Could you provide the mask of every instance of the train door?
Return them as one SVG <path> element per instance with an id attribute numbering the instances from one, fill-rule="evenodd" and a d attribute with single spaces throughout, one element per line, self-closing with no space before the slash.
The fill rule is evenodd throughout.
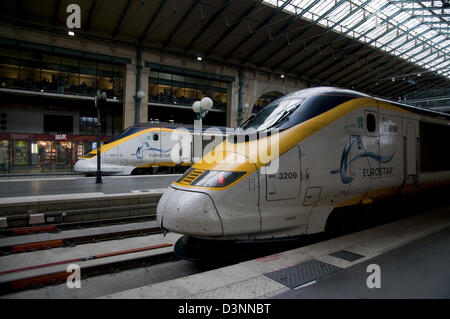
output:
<path id="1" fill-rule="evenodd" d="M 372 178 L 376 176 L 376 172 L 379 171 L 379 156 L 378 113 L 374 111 L 365 110 L 364 114 L 365 128 L 365 133 L 360 135 L 351 135 L 349 143 L 350 147 L 348 151 L 349 153 L 347 161 L 350 165 L 350 177 L 351 181 L 349 191 L 351 193 L 356 193 L 360 194 L 364 193 L 369 189 Z"/>
<path id="2" fill-rule="evenodd" d="M 167 154 L 162 149 L 162 133 L 159 129 L 158 131 L 154 131 L 150 132 L 147 136 L 147 140 L 141 144 L 143 147 L 142 151 L 143 153 L 141 156 L 143 160 L 143 164 L 145 165 L 161 163 L 166 161 L 165 157 Z"/>
<path id="3" fill-rule="evenodd" d="M 300 193 L 300 152 L 298 146 L 296 146 L 289 151 L 281 156 L 279 162 L 279 167 L 278 171 L 272 174 L 266 174 L 266 199 L 269 201 L 274 201 L 290 199 L 294 199 L 298 197 Z"/>
<path id="4" fill-rule="evenodd" d="M 174 131 L 161 131 L 161 149 L 165 156 L 167 162 L 179 164 L 184 163 L 192 163 L 192 134 L 187 130 L 180 130 L 182 129 Z"/>
<path id="5" fill-rule="evenodd" d="M 128 166 L 129 162 L 131 158 L 131 153 L 129 153 L 128 155 L 127 150 L 129 147 L 125 144 L 130 142 L 125 142 L 123 143 L 122 143 L 117 146 L 118 156 L 118 162 L 121 167 L 126 166 Z"/>
<path id="6" fill-rule="evenodd" d="M 371 163 L 366 155 L 368 153 L 368 149 L 364 143 L 365 142 L 372 142 L 371 138 L 368 140 L 358 135 L 352 135 L 349 142 L 350 148 L 348 154 L 349 172 L 350 184 L 349 189 L 349 193 L 362 193 L 366 192 L 369 186 L 369 182 L 368 173 L 371 167 Z M 373 144 L 369 146 L 373 146 Z"/>
<path id="7" fill-rule="evenodd" d="M 415 184 L 417 180 L 417 146 L 418 142 L 417 125 L 417 121 L 406 119 L 404 119 L 403 127 L 404 133 L 404 152 L 405 164 L 404 162 L 405 172 L 404 183 L 408 185 Z"/>
<path id="8" fill-rule="evenodd" d="M 380 117 L 379 132 L 380 158 L 380 170 L 378 174 L 381 179 L 379 187 L 383 189 L 401 186 L 403 179 L 403 172 L 401 168 L 403 167 L 403 155 L 401 150 L 403 146 L 402 129 L 402 121 L 400 117 L 390 114 L 380 112 L 379 117 Z"/>
<path id="9" fill-rule="evenodd" d="M 117 152 L 117 165 L 122 166 L 126 165 L 124 163 L 125 159 L 124 161 L 123 155 L 121 151 L 121 146 L 120 144 L 116 146 Z"/>
<path id="10" fill-rule="evenodd" d="M 120 158 L 119 145 L 116 146 L 111 148 L 103 153 L 101 157 L 102 165 L 103 166 L 109 170 L 115 171 L 116 170 L 120 170 Z"/>
<path id="11" fill-rule="evenodd" d="M 261 167 L 260 182 L 261 187 L 259 205 L 261 217 L 261 231 L 280 229 L 278 230 L 304 225 L 305 216 L 301 216 L 300 205 L 301 176 L 300 163 L 300 152 L 297 145 L 288 152 L 280 156 L 278 170 L 275 172 L 268 172 L 265 167 Z"/>
<path id="12" fill-rule="evenodd" d="M 152 131 L 145 134 L 140 135 L 121 144 L 120 153 L 123 155 L 121 163 L 123 160 L 125 166 L 146 167 L 154 163 L 155 159 L 158 159 L 160 151 L 160 131 Z"/>

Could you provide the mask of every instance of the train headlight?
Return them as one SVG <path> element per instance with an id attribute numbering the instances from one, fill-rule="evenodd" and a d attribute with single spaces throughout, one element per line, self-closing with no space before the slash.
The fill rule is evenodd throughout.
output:
<path id="1" fill-rule="evenodd" d="M 197 178 L 189 180 L 189 185 L 203 187 L 208 187 L 219 188 L 227 186 L 234 182 L 245 174 L 247 172 L 243 172 L 237 171 L 239 172 L 226 171 L 206 170 L 198 174 Z"/>

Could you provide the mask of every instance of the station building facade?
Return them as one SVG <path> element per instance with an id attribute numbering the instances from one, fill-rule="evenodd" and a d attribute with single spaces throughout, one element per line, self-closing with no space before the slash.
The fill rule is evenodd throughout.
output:
<path id="1" fill-rule="evenodd" d="M 208 95 L 213 101 L 213 108 L 204 119 L 204 124 L 234 127 L 278 96 L 306 87 L 302 81 L 286 79 L 273 74 L 210 61 L 169 51 L 150 48 L 133 48 L 119 44 L 104 43 L 73 37 L 48 34 L 43 31 L 19 30 L 0 24 L 0 173 L 15 173 L 71 171 L 75 162 L 86 153 L 96 147 L 97 121 L 97 111 L 94 106 L 94 95 L 98 89 L 107 93 L 107 103 L 101 110 L 101 141 L 106 142 L 131 125 L 150 121 L 186 124 L 191 124 L 198 117 L 192 110 L 192 103 Z M 145 97 L 141 100 L 135 99 L 138 90 L 144 91 Z"/>

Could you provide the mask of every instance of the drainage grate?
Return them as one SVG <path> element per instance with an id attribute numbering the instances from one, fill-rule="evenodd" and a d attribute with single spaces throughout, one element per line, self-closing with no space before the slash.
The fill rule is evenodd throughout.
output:
<path id="1" fill-rule="evenodd" d="M 317 279 L 321 277 L 339 270 L 342 268 L 320 261 L 313 259 L 313 260 L 298 264 L 294 266 L 286 268 L 269 273 L 264 275 L 269 278 L 274 280 L 292 289 L 299 286 Z"/>
<path id="2" fill-rule="evenodd" d="M 331 256 L 342 259 L 347 261 L 352 262 L 359 259 L 364 257 L 363 255 L 357 254 L 346 250 L 342 250 L 330 254 L 330 256 Z"/>

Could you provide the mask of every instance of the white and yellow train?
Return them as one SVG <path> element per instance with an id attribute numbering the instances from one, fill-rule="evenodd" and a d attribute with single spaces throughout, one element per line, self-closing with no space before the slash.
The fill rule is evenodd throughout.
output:
<path id="1" fill-rule="evenodd" d="M 131 126 L 114 139 L 100 147 L 101 157 L 101 169 L 104 174 L 117 175 L 152 174 L 163 168 L 172 171 L 183 171 L 194 163 L 195 149 L 196 143 L 200 143 L 199 135 L 192 125 L 185 125 L 165 124 L 146 123 Z M 227 130 L 223 127 L 203 128 L 203 134 L 202 151 L 210 149 L 224 140 L 227 135 Z M 74 172 L 88 174 L 94 174 L 97 169 L 97 149 L 93 149 L 74 164 Z"/>
<path id="2" fill-rule="evenodd" d="M 306 89 L 286 95 L 271 103 L 241 126 L 243 130 L 254 129 L 257 133 L 239 139 L 231 135 L 169 187 L 160 200 L 157 209 L 157 219 L 161 229 L 187 235 L 191 238 L 239 241 L 277 239 L 322 232 L 328 227 L 336 208 L 357 205 L 364 205 L 400 193 L 419 192 L 429 187 L 450 184 L 450 115 L 375 98 L 358 92 L 328 87 Z M 268 162 L 260 160 L 263 150 L 259 145 L 270 144 L 271 139 L 279 139 L 279 151 L 271 154 Z M 269 166 L 278 159 L 279 169 L 275 172 L 269 172 Z"/>

